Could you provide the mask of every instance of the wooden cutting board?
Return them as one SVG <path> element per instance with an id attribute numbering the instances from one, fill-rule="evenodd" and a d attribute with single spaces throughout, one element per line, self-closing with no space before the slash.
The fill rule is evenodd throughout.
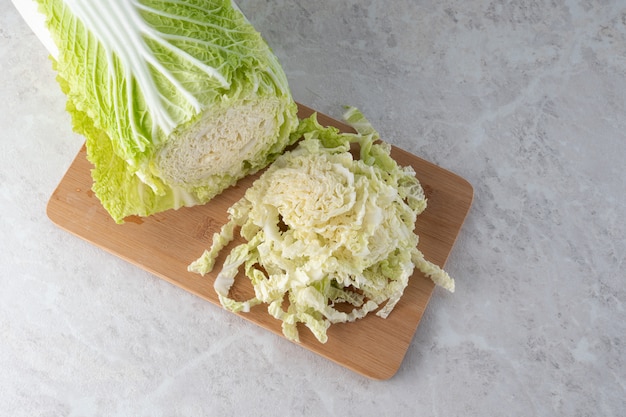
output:
<path id="1" fill-rule="evenodd" d="M 241 198 L 258 174 L 242 180 L 206 205 L 167 211 L 147 218 L 131 217 L 122 225 L 115 224 L 92 191 L 91 167 L 82 148 L 49 200 L 46 213 L 56 225 L 178 286 L 221 307 L 212 286 L 214 278 L 227 251 L 223 251 L 214 272 L 203 277 L 187 271 L 187 266 L 196 259 L 210 246 L 212 237 L 227 220 L 227 208 Z M 357 322 L 330 326 L 327 344 L 320 344 L 306 328 L 300 328 L 300 345 L 356 372 L 374 379 L 387 379 L 394 375 L 400 366 L 431 296 L 434 284 L 417 271 L 412 277 L 401 300 L 387 319 L 382 319 L 372 314 Z M 394 147 L 391 154 L 401 166 L 412 165 L 428 197 L 428 207 L 418 219 L 416 229 L 420 237 L 419 247 L 427 259 L 439 265 L 444 265 L 469 210 L 473 197 L 473 187 L 459 176 L 404 151 Z M 269 315 L 264 304 L 253 308 L 249 313 L 239 313 L 241 317 L 282 336 L 280 323 Z M 344 131 L 352 131 L 351 127 L 319 113 L 318 121 L 324 125 L 333 125 Z M 314 111 L 300 104 L 299 117 L 307 117 Z"/>

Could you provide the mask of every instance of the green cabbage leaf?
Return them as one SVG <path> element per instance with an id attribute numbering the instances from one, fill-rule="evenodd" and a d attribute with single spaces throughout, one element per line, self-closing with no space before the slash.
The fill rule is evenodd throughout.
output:
<path id="1" fill-rule="evenodd" d="M 299 341 L 298 323 L 304 323 L 321 343 L 327 342 L 327 328 L 334 323 L 352 322 L 376 310 L 376 315 L 385 319 L 398 303 L 416 267 L 437 284 L 454 292 L 454 280 L 438 266 L 426 260 L 418 248 L 419 238 L 414 231 L 417 218 L 427 207 L 425 195 L 412 167 L 400 167 L 390 155 L 391 145 L 379 140 L 378 134 L 358 109 L 349 108 L 344 117 L 358 133 L 342 133 L 332 127 L 321 127 L 315 115 L 303 120 L 293 135 L 303 138 L 296 147 L 279 157 L 229 210 L 229 220 L 214 237 L 212 246 L 189 266 L 189 270 L 203 275 L 213 270 L 218 254 L 234 239 L 237 230 L 246 242 L 235 246 L 227 256 L 214 282 L 214 287 L 222 305 L 233 312 L 247 312 L 257 304 L 267 304 L 268 312 L 282 323 L 283 334 L 290 340 Z M 230 291 L 242 267 L 254 289 L 254 298 L 243 300 L 231 298 Z M 358 157 L 352 156 L 351 147 L 358 148 Z"/>
<path id="2" fill-rule="evenodd" d="M 37 0 L 59 53 L 54 58 L 59 81 L 68 98 L 67 110 L 72 114 L 74 130 L 85 136 L 88 158 L 93 164 L 94 192 L 117 223 L 132 215 L 145 216 L 165 210 L 205 203 L 241 178 L 266 166 L 277 157 L 292 140 L 291 132 L 298 126 L 297 107 L 291 96 L 286 77 L 277 58 L 260 35 L 231 0 Z"/>

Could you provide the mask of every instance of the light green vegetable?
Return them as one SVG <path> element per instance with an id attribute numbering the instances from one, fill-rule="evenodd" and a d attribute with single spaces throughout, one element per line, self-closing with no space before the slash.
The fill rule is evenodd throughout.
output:
<path id="1" fill-rule="evenodd" d="M 296 105 L 292 98 L 285 75 L 277 59 L 260 35 L 231 0 L 37 0 L 58 51 L 55 64 L 63 91 L 68 95 L 68 109 L 72 115 L 75 130 L 85 136 L 89 160 L 93 163 L 94 191 L 114 219 L 120 223 L 128 215 L 144 216 L 168 209 L 204 203 L 244 176 L 264 167 L 278 156 L 289 143 L 292 130 L 298 125 Z"/>
<path id="2" fill-rule="evenodd" d="M 343 134 L 333 128 L 324 128 L 318 124 L 315 115 L 302 121 L 294 136 L 305 136 L 296 148 L 279 157 L 229 210 L 229 221 L 214 238 L 212 247 L 188 267 L 190 271 L 205 274 L 212 270 L 219 252 L 232 240 L 238 228 L 246 242 L 235 247 L 227 257 L 213 285 L 223 306 L 235 312 L 246 311 L 257 304 L 266 303 L 270 314 L 281 321 L 284 335 L 291 340 L 299 341 L 297 323 L 304 323 L 321 343 L 328 341 L 326 331 L 331 323 L 352 322 L 375 310 L 378 316 L 386 318 L 401 297 L 415 266 L 440 285 L 453 292 L 454 282 L 445 271 L 425 259 L 418 249 L 418 237 L 414 232 L 416 218 L 427 206 L 422 188 L 411 167 L 401 167 L 390 157 L 390 145 L 380 141 L 377 133 L 358 110 L 351 108 L 345 114 L 346 120 L 357 130 L 358 134 Z M 241 266 L 253 285 L 255 296 L 248 300 L 235 300 L 228 295 Z M 350 152 L 351 143 L 356 143 L 360 149 L 360 158 L 355 159 Z M 349 311 L 337 308 L 345 303 L 351 306 Z"/>

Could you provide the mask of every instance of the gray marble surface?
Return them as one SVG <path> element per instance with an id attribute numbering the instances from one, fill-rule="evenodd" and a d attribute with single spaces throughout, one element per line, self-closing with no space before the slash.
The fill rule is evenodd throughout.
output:
<path id="1" fill-rule="evenodd" d="M 7 416 L 410 416 L 623 416 L 626 412 L 625 318 L 626 200 L 626 3 L 618 0 L 587 1 L 313 0 L 239 1 L 240 6 L 280 57 L 297 100 L 338 118 L 345 103 L 362 109 L 386 140 L 464 177 L 475 187 L 475 202 L 445 269 L 458 281 L 455 294 L 436 289 L 399 372 L 387 382 L 368 380 L 234 316 L 56 228 L 45 216 L 46 202 L 82 144 L 82 138 L 74 134 L 46 52 L 7 0 L 0 0 L 0 127 L 0 414 Z"/>

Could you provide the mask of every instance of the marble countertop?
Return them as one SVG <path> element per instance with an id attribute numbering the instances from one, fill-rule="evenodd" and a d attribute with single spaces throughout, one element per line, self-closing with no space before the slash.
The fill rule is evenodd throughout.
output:
<path id="1" fill-rule="evenodd" d="M 626 8 L 622 1 L 366 1 L 238 1 L 239 5 L 281 59 L 297 101 L 338 118 L 345 103 L 361 108 L 387 141 L 464 177 L 475 187 L 475 201 L 446 266 L 458 285 L 454 294 L 436 289 L 399 372 L 386 382 L 367 379 L 255 326 L 55 227 L 46 216 L 46 202 L 84 141 L 72 129 L 47 53 L 8 1 L 0 1 L 0 127 L 0 370 L 0 414 L 10 416 L 348 416 L 622 416 L 626 410 L 626 262 Z"/>

